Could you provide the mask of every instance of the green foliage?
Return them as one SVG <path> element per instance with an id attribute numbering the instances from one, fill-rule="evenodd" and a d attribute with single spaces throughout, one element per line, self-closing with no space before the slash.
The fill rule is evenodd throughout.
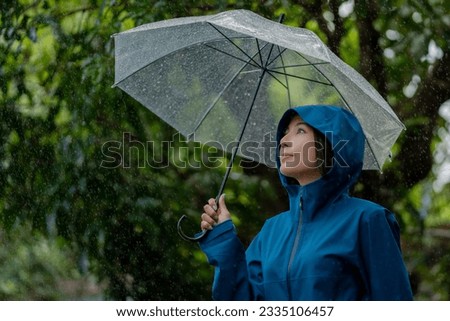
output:
<path id="1" fill-rule="evenodd" d="M 192 300 L 209 299 L 212 271 L 198 247 L 180 240 L 176 232 L 176 222 L 183 213 L 192 218 L 192 233 L 198 229 L 198 216 L 203 205 L 218 189 L 225 165 L 211 171 L 205 166 L 179 166 L 187 160 L 194 165 L 200 158 L 199 148 L 176 140 L 175 132 L 138 103 L 117 89 L 110 88 L 114 81 L 114 50 L 111 35 L 145 23 L 182 16 L 206 14 L 237 8 L 251 9 L 271 19 L 277 19 L 280 13 L 287 13 L 287 25 L 311 27 L 326 41 L 332 39 L 332 0 L 323 5 L 316 1 L 252 1 L 248 0 L 220 1 L 144 1 L 86 0 L 69 1 L 55 0 L 33 1 L 20 0 L 0 3 L 0 173 L 0 236 L 6 245 L 0 251 L 0 299 L 64 299 L 64 291 L 58 287 L 61 279 L 80 278 L 68 257 L 88 258 L 80 271 L 82 277 L 93 272 L 105 288 L 105 298 L 147 300 Z M 395 54 L 384 58 L 389 101 L 409 125 L 416 126 L 432 120 L 415 111 L 413 102 L 402 91 L 415 73 L 425 80 L 434 62 L 421 58 L 428 55 L 428 44 L 432 40 L 443 49 L 448 50 L 448 11 L 442 1 L 415 1 L 385 0 L 379 7 L 379 16 L 375 23 L 381 49 Z M 225 191 L 242 239 L 247 244 L 257 232 L 266 218 L 286 208 L 285 195 L 278 182 L 277 173 L 261 167 L 243 169 L 236 165 Z M 448 293 L 448 255 L 433 256 L 432 262 L 423 258 L 421 251 L 427 255 L 439 244 L 412 238 L 406 250 L 409 266 L 417 274 L 421 299 L 449 299 L 442 293 Z M 393 195 L 390 185 L 377 187 L 377 195 L 398 212 L 407 231 L 415 231 L 424 225 L 417 214 L 421 205 L 422 182 L 410 193 L 404 183 L 406 173 L 399 171 L 400 165 L 395 160 L 387 169 L 399 183 Z M 358 20 L 354 11 L 344 18 L 338 44 L 341 57 L 356 69 L 361 59 Z M 14 238 L 17 228 L 29 228 L 48 236 L 49 240 L 35 236 Z M 442 213 L 446 207 L 442 194 L 436 194 L 433 213 Z M 52 238 L 55 234 L 72 244 L 71 250 L 61 248 Z M 364 181 L 358 187 L 361 192 L 374 185 Z M 162 161 L 158 166 L 149 166 L 150 158 Z M 151 151 L 145 147 L 147 141 L 155 143 Z M 334 15 L 334 24 L 338 26 L 338 16 Z M 170 150 L 164 142 L 173 142 Z M 401 139 L 396 150 L 404 146 Z"/>
<path id="2" fill-rule="evenodd" d="M 33 233 L 27 225 L 14 229 L 14 233 L 10 235 L 0 234 L 0 239 L 2 246 L 0 249 L 0 269 L 2 272 L 0 275 L 0 300 L 48 300 L 65 299 L 70 298 L 70 289 L 65 288 L 62 284 L 66 281 L 80 281 L 81 277 L 76 268 L 75 259 L 68 248 L 63 246 L 63 242 L 56 240 L 50 240 L 40 235 Z"/>

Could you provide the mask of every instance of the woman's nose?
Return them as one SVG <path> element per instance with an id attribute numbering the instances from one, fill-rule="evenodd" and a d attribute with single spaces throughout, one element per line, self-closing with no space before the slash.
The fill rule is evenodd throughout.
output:
<path id="1" fill-rule="evenodd" d="M 282 137 L 280 141 L 280 146 L 279 144 L 280 149 L 283 148 L 289 147 L 290 144 L 287 138 L 287 135 L 286 135 Z"/>

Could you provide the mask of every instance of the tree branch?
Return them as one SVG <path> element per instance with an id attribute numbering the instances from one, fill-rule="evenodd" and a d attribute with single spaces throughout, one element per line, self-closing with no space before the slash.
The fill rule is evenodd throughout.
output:
<path id="1" fill-rule="evenodd" d="M 304 0 L 298 0 L 293 2 L 303 7 L 308 13 L 311 18 L 317 21 L 321 31 L 324 32 L 327 38 L 327 44 L 330 49 L 334 53 L 339 56 L 340 52 L 340 44 L 343 33 L 343 22 L 338 13 L 339 5 L 337 0 L 331 0 L 329 4 L 331 13 L 332 12 L 334 16 L 335 31 L 329 30 L 327 21 L 323 15 L 324 10 L 323 7 L 323 1 L 319 0 L 312 2 Z"/>
<path id="2" fill-rule="evenodd" d="M 412 186 L 426 177 L 432 168 L 433 162 L 430 140 L 437 125 L 438 115 L 438 110 L 442 103 L 450 98 L 450 85 L 448 81 L 450 73 L 450 52 L 446 51 L 442 59 L 438 61 L 429 75 L 422 83 L 418 91 L 412 100 L 412 109 L 408 118 L 424 117 L 427 121 L 415 125 L 408 128 L 403 139 L 402 148 L 398 157 L 401 162 L 402 169 L 407 186 Z"/>
<path id="3" fill-rule="evenodd" d="M 387 94 L 387 83 L 383 60 L 383 52 L 378 42 L 380 35 L 373 25 L 378 16 L 378 6 L 374 0 L 365 1 L 357 0 L 355 2 L 355 10 L 357 18 L 357 23 L 359 34 L 360 56 L 360 72 L 367 80 L 375 82 L 375 85 L 379 92 L 385 98 Z"/>
<path id="4" fill-rule="evenodd" d="M 337 0 L 331 0 L 329 3 L 330 9 L 334 16 L 334 23 L 335 29 L 331 36 L 330 38 L 329 36 L 329 46 L 332 51 L 337 55 L 340 56 L 340 45 L 342 37 L 344 34 L 344 27 L 342 18 L 339 15 L 339 4 Z"/>

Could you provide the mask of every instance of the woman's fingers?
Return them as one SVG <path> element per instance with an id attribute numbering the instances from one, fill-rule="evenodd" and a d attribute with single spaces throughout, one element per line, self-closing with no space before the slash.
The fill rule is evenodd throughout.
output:
<path id="1" fill-rule="evenodd" d="M 210 230 L 217 224 L 230 219 L 231 216 L 226 206 L 225 201 L 225 194 L 222 194 L 219 201 L 220 206 L 218 209 L 216 202 L 214 198 L 210 198 L 207 203 L 203 208 L 204 212 L 201 216 L 202 221 L 201 222 L 201 228 L 204 230 Z"/>
<path id="2" fill-rule="evenodd" d="M 214 211 L 217 211 L 217 205 L 215 199 L 211 198 L 208 201 L 208 203 Z"/>
<path id="3" fill-rule="evenodd" d="M 205 221 L 202 221 L 201 224 L 201 229 L 204 230 L 212 230 L 213 228 L 213 226 Z"/>
<path id="4" fill-rule="evenodd" d="M 210 214 L 205 213 L 204 212 L 201 216 L 202 221 L 204 221 L 211 225 L 212 226 L 216 224 L 216 220 L 209 215 Z"/>
<path id="5" fill-rule="evenodd" d="M 206 204 L 203 208 L 204 212 L 207 214 L 216 221 L 217 221 L 218 217 L 218 213 L 216 211 L 213 206 L 215 206 L 215 201 L 214 204 L 211 205 L 210 203 Z"/>

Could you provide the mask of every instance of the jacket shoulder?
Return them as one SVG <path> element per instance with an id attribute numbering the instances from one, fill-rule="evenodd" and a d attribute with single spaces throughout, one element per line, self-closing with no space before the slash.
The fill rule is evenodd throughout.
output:
<path id="1" fill-rule="evenodd" d="M 340 205 L 344 207 L 349 214 L 348 219 L 352 220 L 357 219 L 358 222 L 364 224 L 371 224 L 375 222 L 387 222 L 391 227 L 391 229 L 397 230 L 398 223 L 396 218 L 393 212 L 379 204 L 368 200 L 355 197 L 347 197 L 345 201 Z"/>
<path id="2" fill-rule="evenodd" d="M 359 222 L 365 224 L 372 224 L 376 222 L 386 222 L 393 232 L 398 237 L 399 230 L 399 226 L 397 220 L 395 216 L 391 211 L 380 205 L 371 201 L 359 198 L 354 197 L 350 197 L 348 201 L 352 203 L 352 208 L 355 208 L 356 213 L 359 217 Z"/>
<path id="3" fill-rule="evenodd" d="M 348 197 L 345 202 L 347 202 L 346 206 L 348 206 L 348 208 L 353 208 L 358 212 L 359 212 L 363 215 L 369 216 L 378 215 L 383 215 L 392 214 L 391 211 L 381 205 L 374 202 L 368 200 L 355 197 Z"/>

